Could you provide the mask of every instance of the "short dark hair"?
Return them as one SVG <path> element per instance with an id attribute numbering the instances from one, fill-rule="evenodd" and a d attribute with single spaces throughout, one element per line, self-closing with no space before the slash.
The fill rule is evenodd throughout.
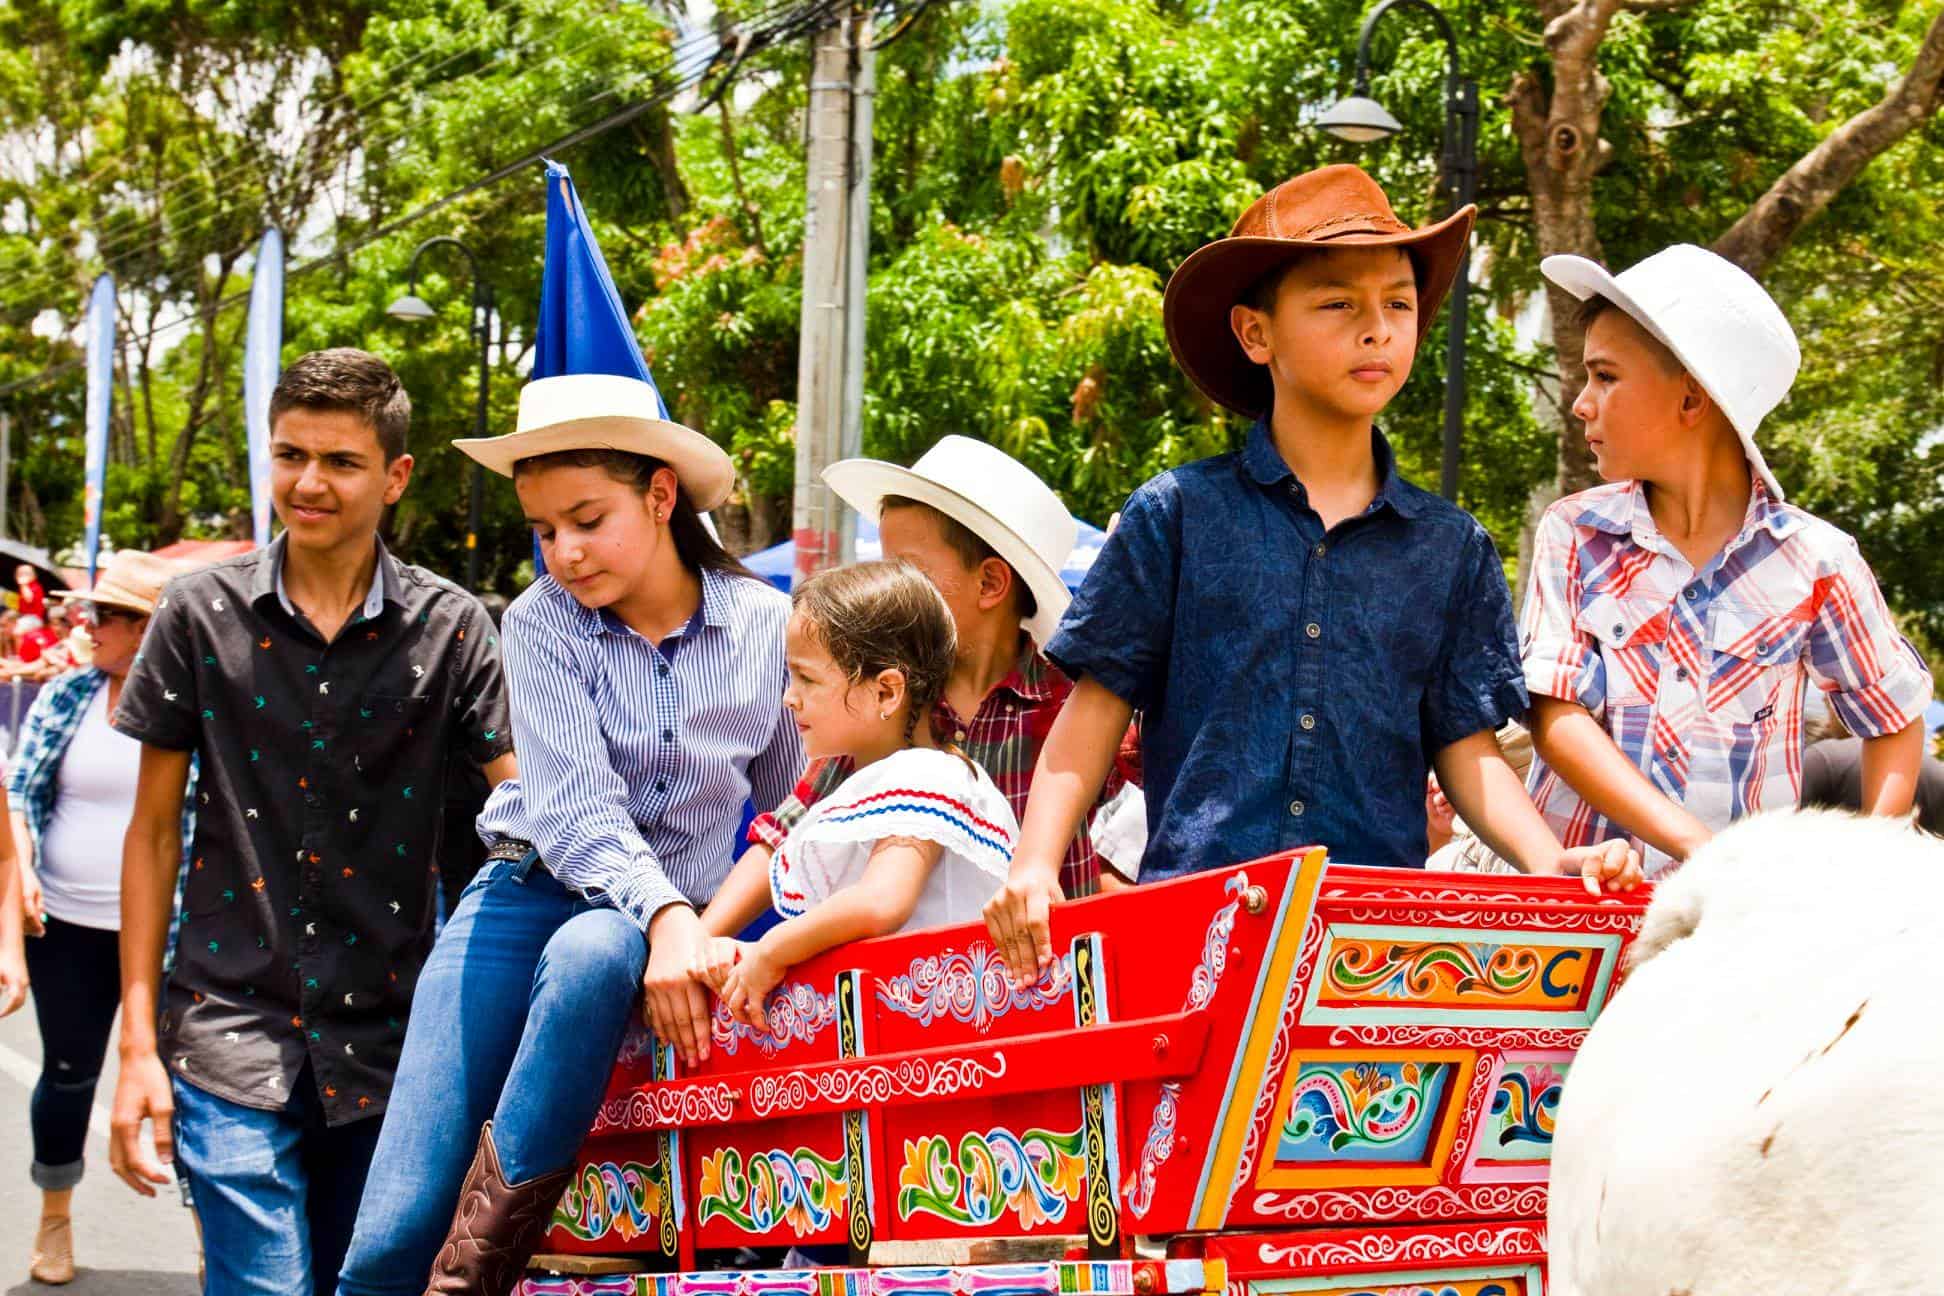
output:
<path id="1" fill-rule="evenodd" d="M 923 508 L 938 520 L 943 538 L 968 569 L 975 569 L 987 558 L 1001 558 L 996 550 L 967 526 L 934 507 L 912 498 L 888 494 L 880 499 L 880 512 L 892 509 Z M 1024 619 L 1037 614 L 1037 600 L 1031 589 L 1008 562 L 1009 569 L 1013 571 L 1013 581 L 1019 612 Z"/>
<path id="2" fill-rule="evenodd" d="M 411 412 L 410 400 L 399 378 L 387 363 L 375 355 L 355 348 L 334 348 L 306 353 L 284 370 L 273 391 L 268 412 L 272 426 L 283 413 L 292 409 L 350 412 L 370 423 L 388 464 L 405 453 Z"/>
<path id="3" fill-rule="evenodd" d="M 1628 313 L 1622 312 L 1659 360 L 1664 371 L 1669 374 L 1679 374 L 1686 371 L 1686 366 L 1664 342 Z M 1596 294 L 1583 300 L 1575 313 L 1575 325 L 1583 335 L 1593 323 L 1610 312 L 1620 311 L 1620 307 L 1607 297 Z"/>
<path id="4" fill-rule="evenodd" d="M 1575 315 L 1575 325 L 1582 332 L 1588 329 L 1595 321 L 1608 312 L 1617 308 L 1609 298 L 1596 294 L 1581 301 Z"/>
<path id="5" fill-rule="evenodd" d="M 518 459 L 512 467 L 515 480 L 528 471 L 565 467 L 597 469 L 618 483 L 645 494 L 659 469 L 672 466 L 657 458 L 621 450 L 588 448 L 557 451 Z M 693 505 L 686 487 L 680 484 L 678 475 L 677 501 L 668 521 L 679 559 L 690 571 L 699 573 L 704 570 L 761 581 L 760 577 L 722 546 Z"/>

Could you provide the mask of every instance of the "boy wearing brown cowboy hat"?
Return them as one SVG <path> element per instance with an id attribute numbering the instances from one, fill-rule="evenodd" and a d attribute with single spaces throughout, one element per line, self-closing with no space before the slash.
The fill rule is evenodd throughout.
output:
<path id="1" fill-rule="evenodd" d="M 1103 777 L 1133 709 L 1143 709 L 1144 788 L 1150 829 L 1141 880 L 1157 880 L 1315 843 L 1344 863 L 1422 868 L 1426 856 L 1425 775 L 1431 765 L 1454 806 L 1496 852 L 1534 873 L 1577 872 L 1625 888 L 1639 875 L 1630 849 L 1565 851 L 1528 800 L 1493 736 L 1527 707 L 1509 595 L 1492 541 L 1470 515 L 1403 480 L 1375 419 L 1399 391 L 1466 250 L 1474 208 L 1416 230 L 1397 220 L 1383 191 L 1359 168 L 1333 165 L 1287 181 L 1249 207 L 1230 234 L 1189 256 L 1168 285 L 1163 313 L 1176 362 L 1214 402 L 1256 420 L 1241 450 L 1161 473 L 1134 493 L 1046 653 L 1079 683 L 1041 753 L 1008 884 L 986 908 L 989 927 L 1017 978 L 1035 978 L 1052 956 L 1046 921 L 1060 854 Z"/>

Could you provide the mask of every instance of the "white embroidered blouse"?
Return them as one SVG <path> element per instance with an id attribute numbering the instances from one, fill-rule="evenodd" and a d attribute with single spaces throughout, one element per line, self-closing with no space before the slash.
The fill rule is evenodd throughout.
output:
<path id="1" fill-rule="evenodd" d="M 1017 822 L 1009 804 L 982 769 L 947 751 L 909 748 L 860 769 L 808 810 L 771 858 L 770 875 L 773 905 L 785 918 L 794 917 L 862 878 L 876 842 L 887 837 L 915 837 L 940 844 L 943 852 L 903 930 L 976 921 L 984 902 L 1005 882 L 1017 834 Z"/>

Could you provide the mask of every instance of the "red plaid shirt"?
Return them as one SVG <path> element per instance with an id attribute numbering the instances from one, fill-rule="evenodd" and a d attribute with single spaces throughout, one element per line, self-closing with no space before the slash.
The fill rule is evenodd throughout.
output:
<path id="1" fill-rule="evenodd" d="M 1042 747 L 1056 717 L 1074 687 L 1073 682 L 1041 654 L 1031 638 L 1022 636 L 1022 651 L 1014 670 L 988 692 L 968 724 L 942 699 L 936 710 L 941 727 L 949 726 L 966 755 L 984 769 L 1018 816 L 1023 818 L 1033 773 Z M 748 841 L 776 850 L 810 806 L 834 790 L 855 768 L 848 757 L 812 761 L 791 795 L 772 812 L 758 817 L 749 828 Z M 1061 871 L 1061 888 L 1070 899 L 1098 891 L 1102 859 L 1093 847 L 1089 830 L 1091 812 L 1070 846 Z M 1129 758 L 1124 744 L 1122 756 L 1112 768 L 1094 809 L 1121 789 Z"/>

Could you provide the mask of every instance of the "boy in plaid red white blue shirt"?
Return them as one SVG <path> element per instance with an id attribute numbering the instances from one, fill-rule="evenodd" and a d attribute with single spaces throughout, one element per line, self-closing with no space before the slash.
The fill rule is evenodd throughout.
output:
<path id="1" fill-rule="evenodd" d="M 1561 500 L 1548 510 L 1538 528 L 1520 637 L 1538 755 L 1528 783 L 1542 814 L 1567 847 L 1625 836 L 1639 841 L 1649 877 L 1672 871 L 1715 832 L 1748 813 L 1795 806 L 1802 776 L 1803 698 L 1812 681 L 1851 732 L 1865 740 L 1863 808 L 1886 815 L 1909 811 L 1922 751 L 1922 713 L 1933 692 L 1930 671 L 1893 623 L 1873 576 L 1849 535 L 1785 502 L 1752 437 L 1761 420 L 1787 392 L 1800 363 L 1794 334 L 1768 295 L 1738 267 L 1700 248 L 1677 245 L 1615 277 L 1582 257 L 1549 257 L 1541 269 L 1582 303 L 1587 384 L 1574 404 L 1606 484 Z"/>

